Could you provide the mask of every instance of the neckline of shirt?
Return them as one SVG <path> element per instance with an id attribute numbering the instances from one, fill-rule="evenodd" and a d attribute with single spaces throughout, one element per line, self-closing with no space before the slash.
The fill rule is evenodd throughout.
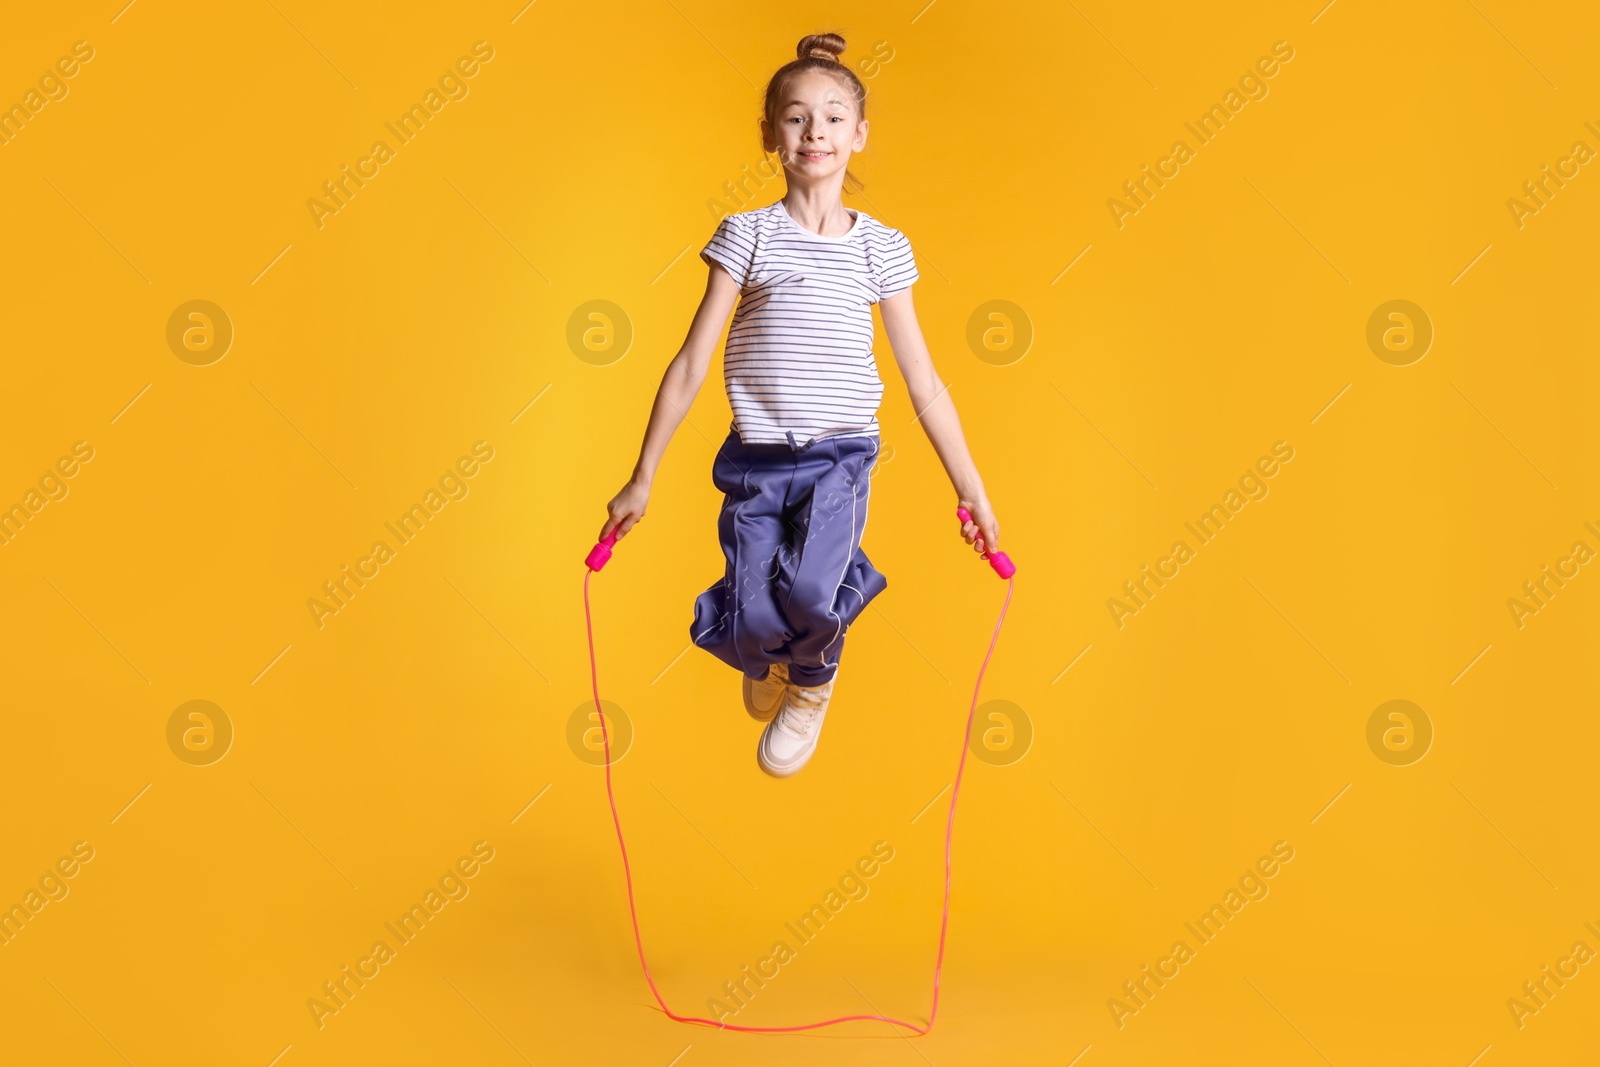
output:
<path id="1" fill-rule="evenodd" d="M 851 228 L 842 235 L 835 237 L 826 236 L 807 229 L 790 216 L 780 199 L 773 206 L 794 229 L 807 236 L 816 239 L 834 242 L 841 242 L 849 240 L 861 229 L 861 220 L 864 213 L 855 208 Z"/>

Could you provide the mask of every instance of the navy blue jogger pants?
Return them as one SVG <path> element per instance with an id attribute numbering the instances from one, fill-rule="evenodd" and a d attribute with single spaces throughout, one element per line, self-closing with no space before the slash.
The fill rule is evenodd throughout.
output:
<path id="1" fill-rule="evenodd" d="M 725 494 L 717 526 L 727 565 L 724 577 L 697 597 L 689 633 L 693 642 L 753 679 L 764 679 L 772 662 L 788 663 L 790 683 L 800 686 L 823 685 L 836 674 L 847 628 L 888 584 L 859 546 L 867 518 L 871 472 L 881 445 L 878 436 L 826 437 L 798 444 L 744 444 L 732 429 L 713 463 L 713 484 Z"/>

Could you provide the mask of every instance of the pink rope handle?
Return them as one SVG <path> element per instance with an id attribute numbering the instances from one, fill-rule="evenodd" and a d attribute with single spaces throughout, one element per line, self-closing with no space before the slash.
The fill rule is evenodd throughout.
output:
<path id="1" fill-rule="evenodd" d="M 945 840 L 945 880 L 938 949 L 934 971 L 932 1004 L 926 1027 L 878 1014 L 849 1015 L 812 1023 L 780 1027 L 761 1027 L 730 1024 L 702 1017 L 680 1016 L 668 1007 L 654 982 L 643 949 L 627 852 L 612 786 L 609 733 L 599 696 L 589 593 L 589 579 L 597 568 L 589 566 L 584 573 L 584 602 L 593 694 L 601 726 L 604 746 L 606 790 L 623 864 L 634 938 L 641 967 L 654 999 L 667 1017 L 676 1022 L 702 1025 L 747 1033 L 782 1033 L 804 1031 L 855 1021 L 881 1021 L 924 1035 L 931 1031 L 938 1009 L 942 963 L 946 941 L 951 885 L 951 852 L 954 820 L 971 730 L 983 677 L 993 653 L 1014 587 L 1014 577 L 1007 576 L 1008 591 L 979 673 L 961 742 L 961 751 L 948 813 Z"/>

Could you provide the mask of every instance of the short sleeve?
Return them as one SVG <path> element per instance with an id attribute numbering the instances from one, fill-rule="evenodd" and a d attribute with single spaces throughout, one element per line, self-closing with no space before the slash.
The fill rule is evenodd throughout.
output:
<path id="1" fill-rule="evenodd" d="M 882 264 L 879 273 L 879 300 L 891 297 L 908 288 L 919 279 L 919 275 L 909 240 L 900 230 L 892 230 L 885 249 Z"/>
<path id="2" fill-rule="evenodd" d="M 709 264 L 716 263 L 725 267 L 742 289 L 746 286 L 755 252 L 754 235 L 747 221 L 736 213 L 723 218 L 707 244 L 700 253 L 702 259 Z"/>

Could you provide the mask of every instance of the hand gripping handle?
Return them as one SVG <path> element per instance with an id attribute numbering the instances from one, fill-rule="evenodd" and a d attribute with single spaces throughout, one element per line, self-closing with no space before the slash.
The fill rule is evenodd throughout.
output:
<path id="1" fill-rule="evenodd" d="M 1014 575 L 1016 568 L 1003 551 L 986 552 L 983 556 L 1001 579 L 1008 579 Z M 957 512 L 958 518 L 964 523 L 972 521 L 972 516 L 966 507 L 958 507 Z"/>
<path id="2" fill-rule="evenodd" d="M 613 528 L 609 534 L 592 548 L 585 560 L 585 565 L 592 571 L 600 571 L 611 557 L 617 538 L 617 529 Z"/>

